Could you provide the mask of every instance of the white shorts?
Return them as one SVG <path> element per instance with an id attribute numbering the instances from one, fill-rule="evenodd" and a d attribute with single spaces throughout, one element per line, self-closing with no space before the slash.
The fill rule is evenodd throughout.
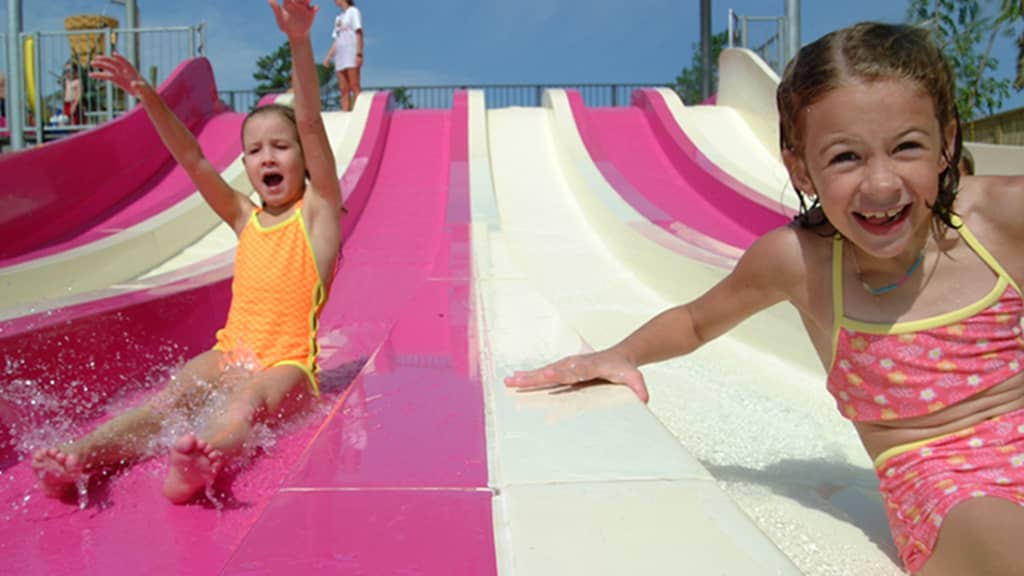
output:
<path id="1" fill-rule="evenodd" d="M 356 67 L 356 61 L 357 47 L 354 43 L 341 42 L 337 42 L 334 55 L 334 66 L 336 71 L 341 71 L 347 69 Z"/>

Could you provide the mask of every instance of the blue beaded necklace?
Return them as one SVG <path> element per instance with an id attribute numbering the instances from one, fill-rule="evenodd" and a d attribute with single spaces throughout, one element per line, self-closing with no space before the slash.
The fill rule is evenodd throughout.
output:
<path id="1" fill-rule="evenodd" d="M 932 235 L 929 235 L 928 240 L 917 257 L 905 273 L 902 278 L 894 282 L 878 288 L 873 288 L 864 280 L 857 258 L 855 250 L 850 250 L 853 257 L 853 261 L 857 276 L 860 281 L 862 286 L 866 291 L 874 296 L 879 296 L 895 290 L 911 278 L 917 269 L 922 263 L 927 248 L 932 239 Z"/>

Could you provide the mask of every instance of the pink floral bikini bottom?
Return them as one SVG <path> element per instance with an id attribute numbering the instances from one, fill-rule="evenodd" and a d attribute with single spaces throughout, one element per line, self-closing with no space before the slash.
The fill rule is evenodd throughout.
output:
<path id="1" fill-rule="evenodd" d="M 983 422 L 970 428 L 936 438 L 893 448 L 878 456 L 875 465 L 892 534 L 906 569 L 912 573 L 920 570 L 932 553 L 943 521 L 953 507 L 966 500 L 981 497 L 994 497 L 1012 501 L 1024 506 L 1024 408 Z"/>

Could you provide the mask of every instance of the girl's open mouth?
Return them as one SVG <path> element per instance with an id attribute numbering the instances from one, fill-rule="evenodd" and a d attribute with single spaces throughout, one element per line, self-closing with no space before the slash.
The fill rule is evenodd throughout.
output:
<path id="1" fill-rule="evenodd" d="M 265 185 L 269 187 L 275 187 L 283 182 L 283 175 L 279 174 L 272 173 L 268 173 L 263 176 L 262 180 Z"/>
<path id="2" fill-rule="evenodd" d="M 884 234 L 889 232 L 906 220 L 909 215 L 912 204 L 907 204 L 901 207 L 885 211 L 859 212 L 853 212 L 854 216 L 861 226 L 871 233 L 876 234 Z"/>

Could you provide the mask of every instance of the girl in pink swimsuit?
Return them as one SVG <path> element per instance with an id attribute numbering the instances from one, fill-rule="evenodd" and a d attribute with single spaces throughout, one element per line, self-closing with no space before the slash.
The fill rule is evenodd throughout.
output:
<path id="1" fill-rule="evenodd" d="M 926 31 L 908 26 L 864 23 L 831 33 L 804 47 L 788 65 L 777 92 L 782 157 L 804 208 L 793 223 L 768 233 L 754 243 L 724 280 L 693 302 L 664 311 L 613 347 L 595 353 L 572 356 L 534 370 L 517 372 L 505 380 L 509 387 L 529 389 L 601 380 L 627 385 L 645 402 L 649 395 L 638 366 L 691 352 L 759 311 L 785 299 L 798 309 L 827 374 L 827 386 L 843 415 L 851 420 L 875 465 L 893 536 L 906 570 L 917 575 L 1021 575 L 1024 563 L 1024 393 L 1021 284 L 1024 272 L 1024 177 L 967 177 L 961 180 L 957 168 L 962 150 L 951 70 Z"/>

